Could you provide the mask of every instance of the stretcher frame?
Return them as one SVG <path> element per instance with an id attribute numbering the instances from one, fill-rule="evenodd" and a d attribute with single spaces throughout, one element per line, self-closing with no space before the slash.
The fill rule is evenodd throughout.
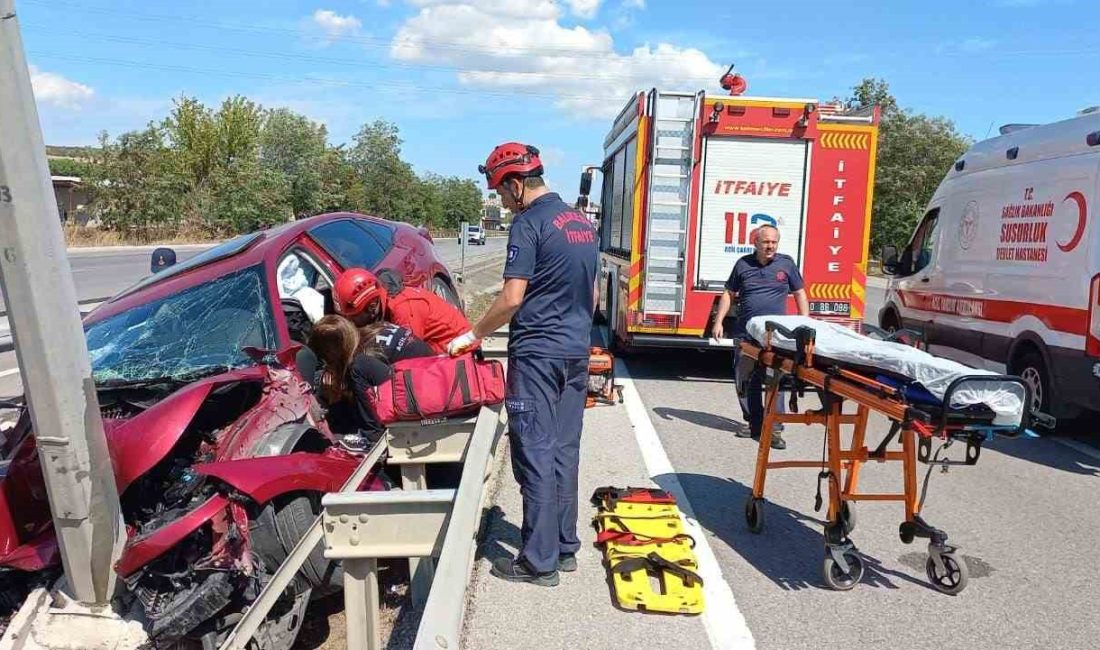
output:
<path id="1" fill-rule="evenodd" d="M 921 512 L 932 467 L 974 463 L 978 460 L 982 442 L 995 434 L 1020 435 L 1034 418 L 1049 427 L 1049 416 L 1027 411 L 1031 400 L 1030 387 L 1019 377 L 1004 375 L 976 375 L 960 377 L 950 384 L 940 410 L 909 403 L 901 390 L 815 354 L 815 330 L 804 326 L 792 331 L 769 320 L 762 346 L 748 339 L 740 342 L 741 353 L 773 371 L 765 386 L 765 407 L 752 491 L 744 512 L 751 533 L 762 532 L 764 520 L 763 499 L 768 470 L 811 467 L 819 470 L 817 508 L 822 505 L 820 480 L 828 480 L 828 496 L 825 530 L 826 551 L 822 571 L 827 586 L 840 591 L 853 588 L 862 578 L 864 563 L 849 535 L 855 526 L 855 512 L 851 504 L 856 501 L 903 502 L 905 520 L 899 525 L 899 538 L 907 545 L 917 537 L 929 539 L 926 573 L 932 585 L 942 593 L 957 594 L 968 585 L 967 565 L 947 541 L 947 534 L 924 521 Z M 973 411 L 952 406 L 954 391 L 972 381 L 1012 383 L 1022 386 L 1025 396 L 1019 426 L 994 426 L 991 415 L 975 416 Z M 770 461 L 773 426 L 778 423 L 822 425 L 826 431 L 822 459 Z M 902 464 L 903 488 L 900 493 L 862 493 L 857 488 L 862 465 L 871 462 Z M 874 450 L 867 446 L 867 427 L 871 411 L 882 414 L 892 422 L 891 431 Z M 796 387 L 788 414 L 776 412 L 782 379 L 791 376 Z M 797 413 L 797 398 L 808 387 L 819 394 L 824 408 Z M 965 461 L 941 460 L 938 454 L 957 440 L 965 441 L 967 448 Z M 794 352 L 772 347 L 772 337 L 776 331 L 797 342 Z M 930 464 L 922 492 L 918 495 L 917 460 Z M 880 339 L 889 340 L 914 334 L 908 331 L 891 334 L 875 329 Z M 854 426 L 850 446 L 844 448 L 841 426 Z M 932 438 L 944 440 L 939 451 L 931 457 Z M 843 413 L 844 402 L 856 403 L 856 414 Z M 902 449 L 888 449 L 896 436 Z M 914 345 L 921 346 L 919 334 Z"/>

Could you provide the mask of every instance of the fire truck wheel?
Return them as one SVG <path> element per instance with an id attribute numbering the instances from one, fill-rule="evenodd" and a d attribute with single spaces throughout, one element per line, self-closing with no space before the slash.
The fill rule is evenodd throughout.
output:
<path id="1" fill-rule="evenodd" d="M 969 577 L 967 564 L 963 558 L 959 556 L 957 552 L 953 551 L 939 554 L 944 568 L 942 572 L 937 568 L 933 556 L 929 556 L 926 562 L 926 573 L 929 580 L 937 590 L 950 595 L 958 594 L 967 586 Z"/>
<path id="2" fill-rule="evenodd" d="M 846 591 L 852 589 L 861 581 L 864 571 L 864 564 L 859 554 L 854 551 L 844 552 L 844 558 L 849 566 L 849 572 L 845 573 L 833 558 L 832 554 L 826 551 L 823 566 L 823 577 L 827 585 L 832 589 L 840 591 Z"/>
<path id="3" fill-rule="evenodd" d="M 758 534 L 763 530 L 765 518 L 764 516 L 763 499 L 750 497 L 746 504 L 745 515 L 747 524 L 751 533 Z"/>

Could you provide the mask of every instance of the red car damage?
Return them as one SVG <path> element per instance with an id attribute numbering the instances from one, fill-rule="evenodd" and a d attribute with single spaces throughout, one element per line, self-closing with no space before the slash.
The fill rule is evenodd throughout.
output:
<path id="1" fill-rule="evenodd" d="M 144 279 L 85 317 L 84 328 L 129 540 L 115 569 L 148 619 L 148 630 L 158 646 L 215 647 L 319 514 L 321 494 L 338 489 L 358 465 L 357 449 L 340 444 L 342 432 L 330 429 L 312 386 L 311 353 L 300 345 L 312 320 L 333 310 L 331 288 L 338 273 L 351 266 L 394 270 L 405 284 L 429 288 L 457 304 L 454 286 L 426 231 L 360 215 L 344 213 L 319 216 L 236 238 Z M 0 445 L 0 573 L 0 615 L 18 606 L 31 586 L 51 583 L 62 570 L 29 414 L 23 413 Z M 340 588 L 340 569 L 325 562 L 319 548 L 257 638 L 260 649 L 289 648 L 296 637 L 308 600 Z M 383 477 L 370 477 L 363 489 L 383 489 Z"/>

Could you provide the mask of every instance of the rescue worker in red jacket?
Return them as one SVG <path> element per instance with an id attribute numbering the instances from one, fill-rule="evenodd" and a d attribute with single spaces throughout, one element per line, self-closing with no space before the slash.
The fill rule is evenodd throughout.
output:
<path id="1" fill-rule="evenodd" d="M 363 268 L 352 268 L 345 271 L 337 278 L 333 292 L 333 297 L 338 313 L 353 321 L 357 327 L 363 327 L 381 319 L 409 329 L 417 337 L 429 345 L 436 354 L 446 353 L 449 342 L 471 330 L 470 323 L 460 310 L 431 291 L 415 287 L 405 287 L 398 293 L 391 296 L 373 273 Z"/>

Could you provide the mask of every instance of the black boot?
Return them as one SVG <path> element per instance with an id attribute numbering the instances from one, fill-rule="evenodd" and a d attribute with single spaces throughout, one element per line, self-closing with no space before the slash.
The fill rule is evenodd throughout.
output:
<path id="1" fill-rule="evenodd" d="M 557 570 L 543 573 L 536 573 L 523 559 L 501 558 L 494 561 L 490 573 L 499 578 L 514 582 L 524 582 L 540 586 L 551 587 L 559 585 L 559 575 Z"/>

